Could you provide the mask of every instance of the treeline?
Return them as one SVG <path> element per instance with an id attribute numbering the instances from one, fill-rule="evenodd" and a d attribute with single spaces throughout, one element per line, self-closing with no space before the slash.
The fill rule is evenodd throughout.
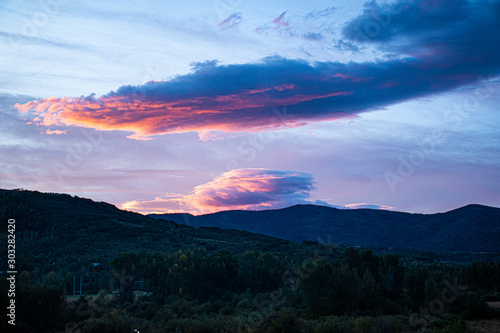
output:
<path id="1" fill-rule="evenodd" d="M 402 262 L 398 256 L 390 254 L 379 256 L 368 250 L 347 248 L 341 258 L 334 248 L 318 244 L 307 258 L 298 260 L 277 252 L 247 251 L 238 255 L 226 250 L 211 252 L 201 249 L 161 253 L 156 252 L 122 253 L 113 259 L 97 258 L 83 267 L 69 256 L 54 271 L 46 272 L 48 266 L 41 269 L 35 262 L 18 275 L 16 302 L 16 329 L 20 332 L 132 332 L 135 328 L 143 332 L 396 332 L 412 331 L 443 332 L 469 332 L 464 320 L 493 318 L 499 314 L 485 302 L 500 300 L 500 264 L 478 262 L 468 266 L 436 264 L 424 265 L 406 261 Z M 78 285 L 83 272 L 83 293 L 99 294 L 93 297 L 67 298 Z M 6 284 L 6 278 L 1 277 L 0 284 Z"/>
<path id="2" fill-rule="evenodd" d="M 56 262 L 54 271 L 65 269 L 67 265 L 59 261 L 68 259 L 70 253 L 81 267 L 88 258 L 99 258 L 99 256 L 108 256 L 110 261 L 121 252 L 134 252 L 142 248 L 147 252 L 174 252 L 180 249 L 204 248 L 211 252 L 223 249 L 227 249 L 237 256 L 247 250 L 278 251 L 283 253 L 300 254 L 304 247 L 299 244 L 284 240 L 237 230 L 223 230 L 216 228 L 195 228 L 185 225 L 176 224 L 170 221 L 154 219 L 137 213 L 120 210 L 109 204 L 63 194 L 16 190 L 0 190 L 0 219 L 4 221 L 11 219 L 16 220 L 16 248 L 23 257 L 18 263 L 27 267 L 18 267 L 18 271 L 29 270 L 32 261 L 47 263 L 51 259 Z M 0 256 L 0 266 L 5 268 L 6 260 Z M 66 271 L 77 272 L 72 268 Z"/>

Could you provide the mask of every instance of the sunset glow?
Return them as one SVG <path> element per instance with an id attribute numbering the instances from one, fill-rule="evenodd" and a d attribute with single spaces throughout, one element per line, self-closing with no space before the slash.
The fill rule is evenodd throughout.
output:
<path id="1" fill-rule="evenodd" d="M 99 2 L 92 1 L 60 3 L 50 10 L 40 4 L 22 5 L 9 1 L 2 5 L 4 16 L 0 24 L 0 42 L 6 60 L 0 66 L 4 83 L 0 92 L 2 126 L 0 187 L 69 193 L 109 202 L 137 212 L 190 212 L 196 214 L 233 209 L 258 210 L 310 203 L 348 209 L 366 208 L 434 213 L 476 202 L 493 206 L 500 204 L 500 151 L 499 112 L 500 38 L 492 32 L 500 29 L 500 5 L 498 1 L 415 0 L 330 2 L 325 1 L 256 3 L 234 2 L 223 7 L 213 3 L 181 4 L 174 8 L 161 2 L 134 4 L 113 2 L 103 7 Z M 42 23 L 32 18 L 47 17 Z"/>

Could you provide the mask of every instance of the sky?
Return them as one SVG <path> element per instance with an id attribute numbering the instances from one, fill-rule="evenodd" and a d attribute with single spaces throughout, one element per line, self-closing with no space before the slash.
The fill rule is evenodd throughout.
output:
<path id="1" fill-rule="evenodd" d="M 181 2 L 165 1 L 74 1 L 65 0 L 3 1 L 0 5 L 0 188 L 20 188 L 49 192 L 67 193 L 113 204 L 117 207 L 142 213 L 186 212 L 200 214 L 233 209 L 273 209 L 308 203 L 347 209 L 366 208 L 425 213 L 445 212 L 472 203 L 500 207 L 500 34 L 500 0 L 297 1 L 199 0 Z"/>

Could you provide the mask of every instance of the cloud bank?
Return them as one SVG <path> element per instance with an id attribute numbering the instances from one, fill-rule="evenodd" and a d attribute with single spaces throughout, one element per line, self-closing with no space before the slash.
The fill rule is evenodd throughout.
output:
<path id="1" fill-rule="evenodd" d="M 301 203 L 311 203 L 306 200 L 314 188 L 312 176 L 307 173 L 288 171 L 261 169 L 234 169 L 223 174 L 212 181 L 195 187 L 191 193 L 185 195 L 169 193 L 162 197 L 158 197 L 149 201 L 132 201 L 124 203 L 121 208 L 145 213 L 160 212 L 164 213 L 171 212 L 184 212 L 207 213 L 231 209 L 247 209 L 280 208 Z"/>
<path id="2" fill-rule="evenodd" d="M 376 61 L 355 63 L 319 62 L 312 63 L 272 56 L 256 63 L 225 65 L 210 62 L 194 67 L 194 71 L 167 81 L 154 81 L 138 86 L 122 86 L 116 91 L 100 97 L 92 95 L 85 97 L 53 97 L 15 105 L 20 112 L 33 112 L 33 122 L 45 126 L 59 125 L 85 127 L 103 130 L 118 130 L 132 132 L 129 138 L 142 139 L 155 135 L 174 133 L 212 131 L 234 132 L 255 131 L 300 126 L 308 122 L 331 120 L 377 109 L 414 98 L 445 92 L 458 87 L 474 83 L 485 76 L 496 75 L 500 72 L 500 35 L 491 32 L 500 30 L 500 1 L 477 2 L 462 0 L 417 0 L 400 2 L 390 5 L 379 5 L 374 2 L 368 3 L 363 14 L 350 21 L 343 29 L 343 42 L 366 46 L 375 46 L 390 55 L 386 58 Z M 285 122 L 277 119 L 273 109 L 286 106 L 291 117 Z M 283 26 L 287 23 L 282 13 L 273 24 Z"/>

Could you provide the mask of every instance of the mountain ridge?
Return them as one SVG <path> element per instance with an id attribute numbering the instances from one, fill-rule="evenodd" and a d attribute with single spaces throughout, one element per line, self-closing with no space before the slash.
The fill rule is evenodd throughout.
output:
<path id="1" fill-rule="evenodd" d="M 286 248 L 305 241 L 384 248 L 402 248 L 438 252 L 500 252 L 500 208 L 472 204 L 443 213 L 423 214 L 367 209 L 350 209 L 346 210 L 316 205 L 297 205 L 279 209 L 260 211 L 226 211 L 196 216 L 185 213 L 146 216 L 138 213 L 121 210 L 111 204 L 64 194 L 22 190 L 0 190 L 0 217 L 6 221 L 11 218 L 16 219 L 17 228 L 16 233 L 21 245 L 44 247 L 56 255 L 68 251 L 78 253 L 106 253 L 115 254 L 125 249 L 134 251 L 139 248 L 163 251 L 171 251 L 181 245 L 195 247 L 200 246 L 218 250 L 222 244 L 243 251 L 242 242 L 248 242 L 246 248 Z M 55 241 L 58 247 L 51 247 Z"/>
<path id="2" fill-rule="evenodd" d="M 205 248 L 209 251 L 228 249 L 237 254 L 247 250 L 274 249 L 286 252 L 296 248 L 296 244 L 289 241 L 239 230 L 198 229 L 169 221 L 156 220 L 143 214 L 122 210 L 111 204 L 61 193 L 46 193 L 21 189 L 11 190 L 0 189 L 0 219 L 6 223 L 10 219 L 14 219 L 16 224 L 16 245 L 21 256 L 26 248 L 30 253 L 34 249 L 48 257 L 54 258 L 69 253 L 78 256 L 98 257 L 105 255 L 109 258 L 123 252 L 136 252 L 140 250 L 166 252 L 174 252 L 181 248 Z M 6 242 L 7 238 L 5 232 L 0 232 L 0 242 Z M 27 263 L 34 258 L 25 258 Z M 0 263 L 7 259 L 0 257 Z"/>
<path id="3" fill-rule="evenodd" d="M 297 242 L 320 240 L 328 236 L 333 242 L 349 245 L 359 245 L 393 247 L 406 247 L 420 250 L 441 251 L 500 251 L 500 208 L 476 204 L 471 204 L 441 213 L 424 214 L 362 208 L 358 209 L 340 209 L 332 207 L 309 204 L 300 204 L 284 208 L 256 211 L 230 210 L 201 215 L 194 215 L 187 213 L 163 214 L 149 214 L 153 218 L 170 220 L 177 223 L 189 225 L 193 227 L 214 227 L 247 231 L 285 239 Z"/>
<path id="4" fill-rule="evenodd" d="M 190 213 L 184 212 L 168 213 L 160 214 L 156 213 L 146 214 L 148 216 L 175 215 L 186 215 L 195 217 L 196 216 L 210 215 L 222 213 L 227 212 L 252 212 L 273 211 L 277 211 L 289 209 L 289 208 L 302 206 L 325 207 L 331 209 L 345 211 L 359 211 L 363 210 L 376 211 L 384 211 L 398 213 L 402 213 L 414 215 L 434 215 L 448 213 L 459 210 L 478 207 L 481 208 L 489 208 L 500 209 L 500 207 L 497 207 L 479 204 L 467 204 L 467 205 L 452 209 L 448 211 L 432 213 L 428 213 L 408 212 L 396 210 L 375 209 L 369 208 L 341 208 L 323 205 L 307 204 L 296 204 L 286 207 L 261 210 L 244 210 L 240 209 L 232 210 L 222 210 L 217 212 L 195 215 Z"/>

